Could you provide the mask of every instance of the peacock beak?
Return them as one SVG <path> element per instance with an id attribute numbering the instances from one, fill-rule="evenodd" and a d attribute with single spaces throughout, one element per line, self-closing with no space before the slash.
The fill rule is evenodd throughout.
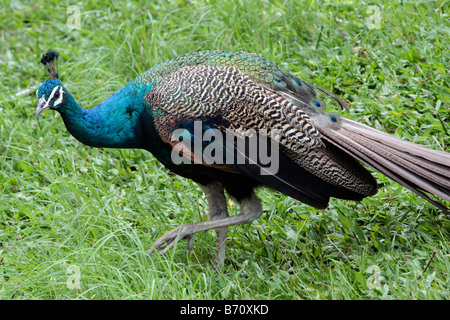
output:
<path id="1" fill-rule="evenodd" d="M 38 101 L 38 103 L 35 114 L 36 118 L 38 117 L 40 113 L 47 109 L 49 109 L 49 105 L 48 105 L 46 100 L 43 95 Z"/>

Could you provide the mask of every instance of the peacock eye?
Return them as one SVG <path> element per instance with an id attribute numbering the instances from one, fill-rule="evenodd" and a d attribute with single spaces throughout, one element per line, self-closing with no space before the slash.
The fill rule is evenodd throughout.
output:
<path id="1" fill-rule="evenodd" d="M 54 98 L 58 98 L 60 94 L 59 91 L 56 91 L 54 95 Z"/>

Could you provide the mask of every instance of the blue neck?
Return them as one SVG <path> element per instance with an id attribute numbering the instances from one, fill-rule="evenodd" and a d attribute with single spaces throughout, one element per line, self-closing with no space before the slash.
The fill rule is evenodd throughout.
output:
<path id="1" fill-rule="evenodd" d="M 119 148 L 136 148 L 151 149 L 152 141 L 149 141 L 150 134 L 153 122 L 151 118 L 151 110 L 144 99 L 145 94 L 151 89 L 152 85 L 141 85 L 129 83 L 118 91 L 112 96 L 97 106 L 88 110 L 80 108 L 73 97 L 69 93 L 65 107 L 60 112 L 68 131 L 78 140 L 84 144 L 94 147 Z"/>

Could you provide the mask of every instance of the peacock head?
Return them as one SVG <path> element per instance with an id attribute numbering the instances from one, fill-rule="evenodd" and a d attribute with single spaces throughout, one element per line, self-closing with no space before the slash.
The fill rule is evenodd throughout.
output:
<path id="1" fill-rule="evenodd" d="M 64 106 L 68 96 L 68 92 L 62 85 L 60 81 L 55 79 L 50 79 L 41 84 L 37 92 L 38 102 L 35 115 L 37 117 L 45 110 L 50 109 L 55 110 L 59 110 Z"/>
<path id="2" fill-rule="evenodd" d="M 38 98 L 38 107 L 37 105 L 35 116 L 38 117 L 40 113 L 47 109 L 60 110 L 63 108 L 66 102 L 69 95 L 66 89 L 62 85 L 60 81 L 58 80 L 59 76 L 57 71 L 58 52 L 51 51 L 42 56 L 41 62 L 45 67 L 51 79 L 48 80 L 42 83 L 36 93 Z"/>

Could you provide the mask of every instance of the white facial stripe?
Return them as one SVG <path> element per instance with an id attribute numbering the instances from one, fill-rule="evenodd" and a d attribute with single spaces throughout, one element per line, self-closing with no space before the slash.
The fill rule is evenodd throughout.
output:
<path id="1" fill-rule="evenodd" d="M 45 108 L 47 108 L 49 103 L 51 102 L 49 101 L 52 101 L 54 95 L 59 88 L 61 86 L 56 86 L 51 93 L 44 107 Z"/>
<path id="2" fill-rule="evenodd" d="M 60 92 L 60 94 L 57 100 L 55 101 L 54 106 L 56 106 L 62 103 L 63 99 L 63 95 L 64 93 L 63 88 L 62 86 L 58 86 L 60 89 L 59 94 Z"/>
<path id="3" fill-rule="evenodd" d="M 38 94 L 39 89 L 37 89 L 36 92 L 36 96 L 39 97 Z"/>

